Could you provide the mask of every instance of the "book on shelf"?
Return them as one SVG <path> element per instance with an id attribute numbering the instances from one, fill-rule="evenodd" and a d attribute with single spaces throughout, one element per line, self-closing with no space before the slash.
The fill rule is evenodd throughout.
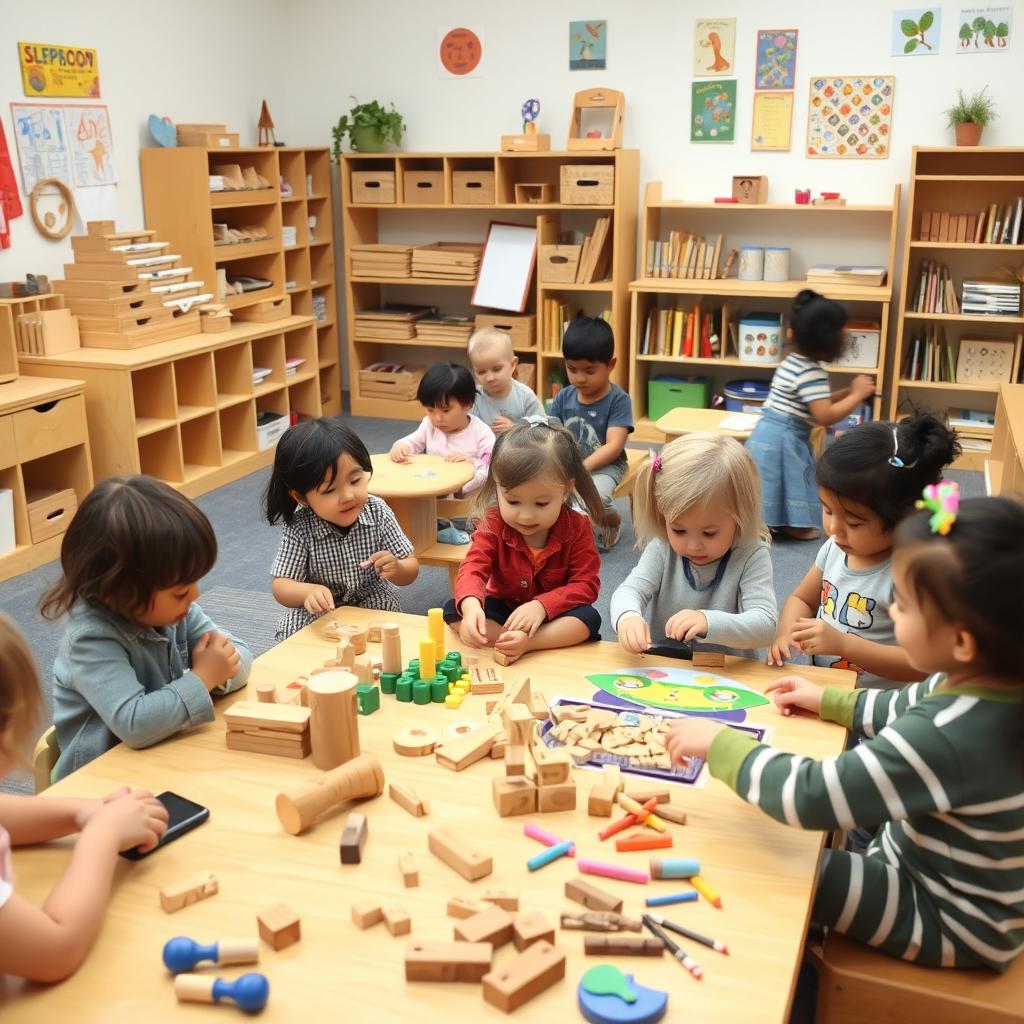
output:
<path id="1" fill-rule="evenodd" d="M 723 238 L 722 234 L 703 236 L 673 230 L 667 240 L 648 240 L 645 269 L 647 278 L 686 279 L 702 279 L 709 280 L 718 277 Z"/>
<path id="2" fill-rule="evenodd" d="M 1014 200 L 1004 203 L 990 203 L 974 214 L 959 213 L 950 211 L 922 210 L 920 216 L 918 241 L 976 244 L 1024 244 L 1022 225 L 1024 221 L 1024 196 L 1019 196 Z"/>
<path id="3" fill-rule="evenodd" d="M 542 312 L 542 328 L 539 348 L 548 353 L 561 353 L 562 337 L 569 324 L 571 319 L 584 315 L 584 310 L 578 310 L 573 314 L 569 305 L 555 298 L 547 297 L 543 299 Z M 607 322 L 611 323 L 611 309 L 606 309 L 596 315 Z"/>
<path id="4" fill-rule="evenodd" d="M 961 312 L 949 270 L 946 265 L 926 260 L 922 262 L 911 310 L 920 313 L 957 314 Z"/>
<path id="5" fill-rule="evenodd" d="M 1020 316 L 1021 292 L 1021 285 L 992 278 L 976 278 L 963 280 L 961 305 L 963 314 L 975 315 Z"/>
<path id="6" fill-rule="evenodd" d="M 703 309 L 702 301 L 698 300 L 691 310 L 676 306 L 654 308 L 649 311 L 641 343 L 640 355 L 661 356 L 672 358 L 717 358 L 721 352 L 720 337 L 715 322 L 715 311 Z"/>
<path id="7" fill-rule="evenodd" d="M 906 347 L 906 357 L 902 372 L 903 379 L 910 381 L 956 383 L 956 357 L 953 344 L 947 339 L 944 328 L 940 326 L 929 325 L 922 330 L 916 333 Z"/>
<path id="8" fill-rule="evenodd" d="M 806 278 L 809 283 L 815 283 L 823 285 L 832 284 L 871 286 L 879 286 L 884 284 L 887 271 L 885 267 L 874 265 L 831 264 L 817 264 L 807 269 Z"/>

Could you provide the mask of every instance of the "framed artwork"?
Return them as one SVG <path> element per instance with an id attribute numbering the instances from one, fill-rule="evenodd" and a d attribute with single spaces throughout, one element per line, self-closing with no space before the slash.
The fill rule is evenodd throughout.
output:
<path id="1" fill-rule="evenodd" d="M 693 77 L 724 76 L 733 74 L 735 43 L 736 18 L 704 18 L 695 20 Z"/>
<path id="2" fill-rule="evenodd" d="M 737 83 L 735 79 L 727 80 L 691 83 L 691 109 L 690 142 L 733 142 L 735 138 L 735 123 Z"/>
<path id="3" fill-rule="evenodd" d="M 794 97 L 794 91 L 764 91 L 754 93 L 751 138 L 751 151 L 789 151 L 790 145 Z"/>
<path id="4" fill-rule="evenodd" d="M 608 25 L 607 21 L 570 21 L 569 26 L 569 67 L 570 71 L 583 70 L 606 70 Z"/>
<path id="5" fill-rule="evenodd" d="M 941 36 L 941 9 L 937 7 L 896 10 L 892 15 L 891 42 L 891 52 L 893 56 L 912 56 L 935 55 L 939 53 Z"/>
<path id="6" fill-rule="evenodd" d="M 769 29 L 758 30 L 756 44 L 755 90 L 792 90 L 795 85 L 795 73 L 798 33 L 797 29 Z"/>
<path id="7" fill-rule="evenodd" d="M 889 156 L 892 125 L 895 75 L 849 76 L 812 77 L 810 81 L 806 150 L 809 158 L 866 159 L 881 159 Z"/>
<path id="8" fill-rule="evenodd" d="M 1006 53 L 1010 42 L 1012 19 L 1012 7 L 1008 6 L 994 7 L 961 8 L 959 12 L 957 45 L 955 52 L 959 54 Z"/>

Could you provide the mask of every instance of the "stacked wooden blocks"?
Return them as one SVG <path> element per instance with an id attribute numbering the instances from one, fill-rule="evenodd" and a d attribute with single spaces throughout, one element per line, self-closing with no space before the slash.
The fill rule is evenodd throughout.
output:
<path id="1" fill-rule="evenodd" d="M 223 712 L 227 730 L 226 740 L 228 749 L 270 754 L 301 759 L 310 754 L 310 708 L 288 704 L 239 701 Z"/>

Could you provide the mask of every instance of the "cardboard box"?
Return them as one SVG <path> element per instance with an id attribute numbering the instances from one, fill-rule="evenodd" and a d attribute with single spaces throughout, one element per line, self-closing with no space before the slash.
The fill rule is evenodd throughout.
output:
<path id="1" fill-rule="evenodd" d="M 840 355 L 835 361 L 835 365 L 850 367 L 877 368 L 880 338 L 880 324 L 876 322 L 848 322 L 845 327 L 846 342 Z"/>

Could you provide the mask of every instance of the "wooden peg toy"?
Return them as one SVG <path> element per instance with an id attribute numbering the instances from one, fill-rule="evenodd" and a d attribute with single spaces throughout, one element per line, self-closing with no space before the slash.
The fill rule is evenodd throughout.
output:
<path id="1" fill-rule="evenodd" d="M 500 671 L 492 666 L 475 666 L 470 669 L 470 677 L 471 681 L 470 692 L 474 695 L 500 694 L 504 688 L 504 683 Z"/>
<path id="2" fill-rule="evenodd" d="M 659 939 L 648 937 L 596 934 L 585 934 L 584 939 L 584 954 L 590 956 L 640 956 L 661 957 L 666 949 Z"/>
<path id="3" fill-rule="evenodd" d="M 400 730 L 393 735 L 393 747 L 396 753 L 409 757 L 420 757 L 432 753 L 440 740 L 440 735 L 437 730 L 429 726 L 418 725 Z"/>
<path id="4" fill-rule="evenodd" d="M 160 901 L 162 909 L 167 913 L 173 913 L 185 907 L 214 895 L 219 891 L 218 878 L 212 873 L 206 873 L 160 889 Z"/>
<path id="5" fill-rule="evenodd" d="M 354 812 L 347 815 L 342 831 L 339 846 L 340 862 L 344 864 L 357 864 L 361 863 L 363 851 L 368 835 L 368 824 L 366 814 Z"/>
<path id="6" fill-rule="evenodd" d="M 431 852 L 468 881 L 474 881 L 491 874 L 493 870 L 493 862 L 491 857 L 484 854 L 464 835 L 448 827 L 433 829 L 428 835 L 428 847 Z"/>
<path id="7" fill-rule="evenodd" d="M 701 667 L 708 668 L 723 668 L 725 665 L 725 657 L 723 653 L 719 652 L 694 650 L 692 654 L 692 666 L 695 668 Z"/>
<path id="8" fill-rule="evenodd" d="M 513 936 L 513 918 L 507 911 L 497 906 L 489 905 L 487 909 L 466 919 L 459 920 L 453 927 L 455 940 L 474 943 L 486 942 L 497 948 L 511 941 Z"/>
<path id="9" fill-rule="evenodd" d="M 504 962 L 500 968 L 492 970 L 483 977 L 483 995 L 485 1000 L 506 1013 L 510 1013 L 564 977 L 565 973 L 565 954 L 547 941 L 538 941 L 509 961 Z"/>
<path id="10" fill-rule="evenodd" d="M 484 901 L 461 897 L 453 897 L 448 900 L 446 911 L 448 916 L 459 918 L 467 918 L 486 910 L 491 905 Z"/>
<path id="11" fill-rule="evenodd" d="M 622 899 L 614 896 L 579 878 L 565 882 L 564 893 L 566 897 L 585 906 L 588 910 L 621 913 L 623 903 Z"/>
<path id="12" fill-rule="evenodd" d="M 670 804 L 663 804 L 658 806 L 658 816 L 663 819 L 679 825 L 685 825 L 687 821 L 687 816 L 685 811 Z"/>
<path id="13" fill-rule="evenodd" d="M 543 941 L 553 944 L 555 939 L 555 928 L 543 915 L 537 912 L 516 914 L 513 920 L 513 942 L 517 950 L 521 951 L 536 942 Z"/>
<path id="14" fill-rule="evenodd" d="M 374 900 L 365 900 L 358 903 L 353 904 L 351 908 L 351 916 L 353 921 L 360 930 L 365 930 L 383 921 L 383 912 L 380 903 Z"/>
<path id="15" fill-rule="evenodd" d="M 313 763 L 318 768 L 328 771 L 346 763 L 360 754 L 356 687 L 359 681 L 352 673 L 340 670 L 316 674 L 308 684 L 310 704 L 310 737 Z"/>
<path id="16" fill-rule="evenodd" d="M 411 887 L 415 887 L 419 885 L 419 873 L 418 866 L 413 853 L 410 850 L 399 855 L 398 862 L 399 870 L 402 876 L 403 884 L 406 888 Z"/>
<path id="17" fill-rule="evenodd" d="M 220 940 L 207 945 L 201 944 L 187 937 L 180 936 L 168 940 L 163 947 L 162 957 L 164 965 L 174 974 L 188 972 L 201 962 L 210 961 L 220 966 L 255 963 L 259 962 L 259 953 L 258 938 Z"/>
<path id="18" fill-rule="evenodd" d="M 347 763 L 312 780 L 300 788 L 276 796 L 276 813 L 285 831 L 296 836 L 312 825 L 318 817 L 332 807 L 355 799 L 376 797 L 383 792 L 384 776 L 379 760 L 373 755 L 362 754 Z"/>
<path id="19" fill-rule="evenodd" d="M 381 627 L 382 641 L 382 672 L 400 674 L 403 668 L 401 647 L 400 626 L 394 623 L 383 623 Z"/>
<path id="20" fill-rule="evenodd" d="M 259 684 L 256 688 L 257 702 L 264 703 L 273 704 L 277 702 L 277 694 L 276 687 L 272 684 Z"/>
<path id="21" fill-rule="evenodd" d="M 179 1002 L 217 1003 L 228 1000 L 233 1002 L 246 1013 L 256 1013 L 264 1009 L 269 997 L 269 983 L 264 975 L 257 973 L 248 973 L 230 981 L 199 974 L 180 974 L 175 977 L 174 984 L 175 996 Z"/>
<path id="22" fill-rule="evenodd" d="M 279 904 L 257 915 L 257 922 L 260 936 L 274 951 L 279 951 L 299 941 L 301 937 L 301 925 L 300 918 L 284 904 Z"/>
<path id="23" fill-rule="evenodd" d="M 448 942 L 425 942 L 413 941 L 407 947 L 405 957 L 405 978 L 409 981 L 462 982 L 479 982 L 490 969 L 493 955 L 493 947 L 488 943 Z"/>
<path id="24" fill-rule="evenodd" d="M 519 910 L 519 895 L 502 890 L 487 890 L 482 897 L 483 901 L 499 906 L 507 911 L 516 912 Z"/>
<path id="25" fill-rule="evenodd" d="M 384 923 L 390 934 L 394 937 L 410 934 L 411 929 L 411 919 L 409 915 L 404 909 L 393 907 L 384 907 L 382 911 Z"/>
<path id="26" fill-rule="evenodd" d="M 427 610 L 428 628 L 428 634 L 434 643 L 436 655 L 440 661 L 445 649 L 445 625 L 443 617 L 443 610 L 440 608 L 432 608 Z"/>
<path id="27" fill-rule="evenodd" d="M 578 913 L 562 913 L 560 920 L 561 929 L 601 932 L 610 932 L 629 931 L 640 932 L 642 928 L 642 921 L 628 918 L 618 913 L 601 911 L 587 911 Z"/>
<path id="28" fill-rule="evenodd" d="M 496 722 L 489 722 L 473 732 L 458 740 L 446 742 L 435 750 L 436 759 L 438 764 L 457 772 L 487 756 L 496 738 L 503 730 L 501 724 Z"/>
<path id="29" fill-rule="evenodd" d="M 389 786 L 389 797 L 396 803 L 414 817 L 426 816 L 429 812 L 429 803 L 420 799 L 412 788 L 392 783 Z"/>
<path id="30" fill-rule="evenodd" d="M 367 641 L 371 643 L 381 643 L 382 639 L 382 625 L 379 623 L 375 623 L 367 626 Z"/>

